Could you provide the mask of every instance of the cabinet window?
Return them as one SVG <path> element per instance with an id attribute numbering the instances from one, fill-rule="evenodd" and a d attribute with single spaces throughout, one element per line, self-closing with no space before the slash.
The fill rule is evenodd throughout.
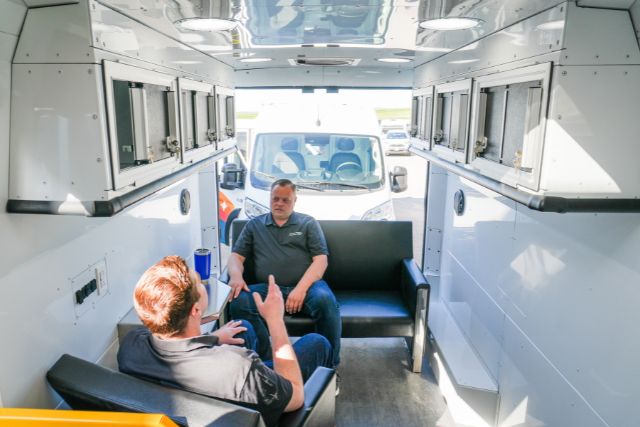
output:
<path id="1" fill-rule="evenodd" d="M 530 167 L 525 156 L 527 140 L 537 128 L 540 122 L 542 95 L 542 81 L 533 81 L 482 88 L 480 92 L 480 120 L 475 150 L 476 156 L 490 161 L 525 170 Z"/>
<path id="2" fill-rule="evenodd" d="M 120 80 L 113 80 L 113 93 L 119 165 L 120 170 L 126 169 L 169 157 L 173 154 L 167 149 L 167 139 L 170 135 L 169 116 L 168 87 Z"/>

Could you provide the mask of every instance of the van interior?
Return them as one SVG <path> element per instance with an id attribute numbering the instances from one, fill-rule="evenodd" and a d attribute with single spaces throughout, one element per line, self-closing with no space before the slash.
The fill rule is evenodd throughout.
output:
<path id="1" fill-rule="evenodd" d="M 195 249 L 210 249 L 212 278 L 222 277 L 232 224 L 239 216 L 270 212 L 265 203 L 245 196 L 243 182 L 266 190 L 277 177 L 297 180 L 300 203 L 332 190 L 346 196 L 323 205 L 354 225 L 329 224 L 334 242 L 365 248 L 353 269 L 329 258 L 350 281 L 341 287 L 368 297 L 377 289 L 389 289 L 388 276 L 398 279 L 394 291 L 407 298 L 403 333 L 389 333 L 396 318 L 389 317 L 380 329 L 343 337 L 339 396 L 325 393 L 335 385 L 335 372 L 326 373 L 302 412 L 281 420 L 281 425 L 391 426 L 636 426 L 640 424 L 638 365 L 640 341 L 633 325 L 640 323 L 640 119 L 640 0 L 1 0 L 0 5 L 0 191 L 0 320 L 0 424 L 13 425 L 18 418 L 41 423 L 68 408 L 160 413 L 179 425 L 265 425 L 259 414 L 226 402 L 212 402 L 116 376 L 120 332 L 139 321 L 132 309 L 132 292 L 142 272 L 166 255 L 179 254 L 193 266 Z M 247 117 L 237 101 L 242 91 L 253 91 L 277 105 L 286 94 L 322 94 L 359 111 L 378 107 L 375 130 L 360 132 L 355 116 L 345 115 L 342 129 L 306 128 L 282 113 L 278 120 L 288 126 L 260 132 L 242 126 Z M 406 91 L 406 128 L 381 107 L 394 91 Z M 386 143 L 407 131 L 407 156 L 388 156 Z M 357 306 L 378 322 L 389 306 L 364 300 Z M 387 185 L 394 193 L 382 202 L 354 198 Z M 248 157 L 247 170 L 223 162 L 238 151 Z M 394 257 L 402 258 L 386 275 L 372 274 Z M 355 107 L 359 92 L 377 94 L 365 107 Z M 240 194 L 240 202 L 223 193 L 228 188 Z M 367 277 L 371 288 L 355 288 Z M 343 260 L 361 254 L 345 251 Z M 343 313 L 345 324 L 356 322 Z"/>

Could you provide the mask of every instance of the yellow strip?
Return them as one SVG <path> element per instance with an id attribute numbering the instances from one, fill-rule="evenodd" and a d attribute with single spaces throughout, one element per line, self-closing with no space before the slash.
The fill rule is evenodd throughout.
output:
<path id="1" fill-rule="evenodd" d="M 76 426 L 83 427 L 87 426 L 96 427 L 100 426 L 111 427 L 115 426 L 122 427 L 176 427 L 176 424 L 163 414 L 148 414 L 111 412 L 56 410 L 11 408 L 0 408 L 0 427 L 24 427 L 39 426 L 67 427 Z"/>

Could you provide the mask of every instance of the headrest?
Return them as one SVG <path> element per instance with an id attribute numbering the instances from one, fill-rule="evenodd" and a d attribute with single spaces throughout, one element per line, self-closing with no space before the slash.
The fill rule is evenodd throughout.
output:
<path id="1" fill-rule="evenodd" d="M 298 141 L 296 138 L 288 137 L 283 139 L 281 143 L 281 147 L 282 151 L 298 151 Z"/>
<path id="2" fill-rule="evenodd" d="M 352 151 L 354 148 L 355 144 L 352 138 L 340 138 L 339 140 L 338 138 L 337 146 L 338 150 L 343 151 Z"/>

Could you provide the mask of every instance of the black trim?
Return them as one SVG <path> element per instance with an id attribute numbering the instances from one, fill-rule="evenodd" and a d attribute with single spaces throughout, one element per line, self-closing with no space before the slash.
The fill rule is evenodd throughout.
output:
<path id="1" fill-rule="evenodd" d="M 70 206 L 64 202 L 56 201 L 20 200 L 12 199 L 8 200 L 6 209 L 8 213 L 67 215 L 82 215 L 92 217 L 110 217 L 118 213 L 127 207 L 186 177 L 191 175 L 201 168 L 223 157 L 229 152 L 236 149 L 232 147 L 211 157 L 201 160 L 162 178 L 107 201 L 98 201 L 80 202 L 75 205 Z M 64 204 L 65 208 L 61 209 Z"/>
<path id="2" fill-rule="evenodd" d="M 510 186 L 454 163 L 440 158 L 431 152 L 410 147 L 410 151 L 424 158 L 430 162 L 466 179 L 484 187 L 536 211 L 562 213 L 574 212 L 593 213 L 599 212 L 608 213 L 625 213 L 640 212 L 640 199 L 636 198 L 630 199 L 592 198 L 568 198 L 553 196 L 534 195 Z"/>

